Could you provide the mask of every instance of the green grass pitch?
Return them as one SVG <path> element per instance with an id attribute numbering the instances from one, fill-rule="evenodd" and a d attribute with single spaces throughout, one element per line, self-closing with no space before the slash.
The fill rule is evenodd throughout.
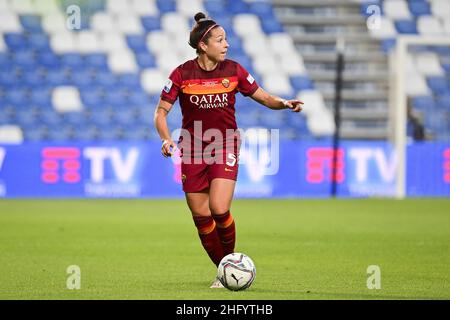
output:
<path id="1" fill-rule="evenodd" d="M 450 299 L 450 199 L 367 200 L 234 200 L 232 210 L 237 226 L 237 240 L 236 251 L 248 254 L 255 262 L 257 270 L 256 280 L 250 289 L 240 292 L 232 292 L 225 289 L 208 289 L 217 271 L 203 250 L 184 200 L 0 200 L 0 299 L 235 299 Z M 70 275 L 65 271 L 69 265 L 78 265 L 81 270 L 81 289 L 69 290 L 65 284 Z M 381 272 L 381 289 L 367 289 L 368 265 L 379 265 Z"/>

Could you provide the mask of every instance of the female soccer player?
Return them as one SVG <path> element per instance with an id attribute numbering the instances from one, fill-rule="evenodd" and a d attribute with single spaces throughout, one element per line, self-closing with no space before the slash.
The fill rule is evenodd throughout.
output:
<path id="1" fill-rule="evenodd" d="M 252 77 L 239 63 L 225 59 L 228 47 L 225 30 L 215 22 L 200 12 L 195 15 L 196 23 L 190 34 L 189 44 L 197 51 L 197 57 L 182 64 L 172 72 L 163 90 L 154 117 L 155 126 L 162 140 L 161 152 L 164 157 L 170 157 L 178 146 L 182 155 L 181 167 L 183 190 L 202 244 L 216 267 L 224 256 L 234 252 L 235 242 L 235 225 L 230 209 L 238 173 L 238 160 L 240 141 L 235 118 L 235 94 L 239 92 L 245 96 L 249 96 L 256 101 L 273 110 L 290 109 L 294 112 L 301 112 L 303 102 L 296 100 L 286 100 L 268 93 L 261 88 Z M 171 138 L 166 118 L 177 98 L 179 98 L 182 112 L 182 133 L 177 146 Z M 217 279 L 211 284 L 211 288 L 222 287 Z"/>

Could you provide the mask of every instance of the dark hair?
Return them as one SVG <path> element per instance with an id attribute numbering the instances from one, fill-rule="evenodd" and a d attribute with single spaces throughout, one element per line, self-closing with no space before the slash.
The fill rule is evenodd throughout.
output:
<path id="1" fill-rule="evenodd" d="M 201 49 L 198 46 L 200 41 L 207 42 L 207 41 L 211 35 L 210 31 L 215 27 L 212 26 L 220 26 L 216 22 L 211 19 L 207 18 L 203 12 L 198 12 L 194 17 L 196 23 L 190 33 L 189 45 L 193 48 L 197 50 L 197 53 L 201 53 Z"/>

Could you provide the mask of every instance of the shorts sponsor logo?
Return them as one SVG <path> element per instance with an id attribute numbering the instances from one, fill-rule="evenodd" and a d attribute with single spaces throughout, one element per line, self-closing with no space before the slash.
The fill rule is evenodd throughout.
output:
<path id="1" fill-rule="evenodd" d="M 185 183 L 187 178 L 185 174 L 182 174 L 181 179 L 182 183 Z"/>

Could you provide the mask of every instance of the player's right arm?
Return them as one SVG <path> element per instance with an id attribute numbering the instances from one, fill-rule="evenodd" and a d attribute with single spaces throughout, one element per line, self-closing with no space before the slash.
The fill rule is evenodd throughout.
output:
<path id="1" fill-rule="evenodd" d="M 171 138 L 171 137 L 167 122 L 167 116 L 171 109 L 173 105 L 167 101 L 160 99 L 160 100 L 154 114 L 154 125 L 162 141 L 161 153 L 162 153 L 164 157 L 170 157 L 175 149 L 176 145 Z"/>

